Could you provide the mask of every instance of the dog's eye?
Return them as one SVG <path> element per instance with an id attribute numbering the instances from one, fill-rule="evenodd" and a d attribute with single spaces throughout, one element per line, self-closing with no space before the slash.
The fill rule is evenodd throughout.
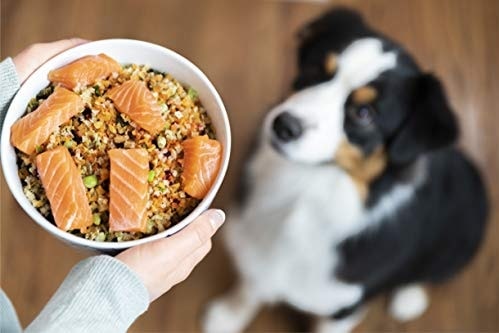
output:
<path id="1" fill-rule="evenodd" d="M 371 124 L 373 120 L 374 115 L 374 111 L 373 106 L 365 104 L 367 105 L 352 106 L 349 111 L 350 116 L 352 117 L 355 122 L 362 126 L 367 126 Z"/>

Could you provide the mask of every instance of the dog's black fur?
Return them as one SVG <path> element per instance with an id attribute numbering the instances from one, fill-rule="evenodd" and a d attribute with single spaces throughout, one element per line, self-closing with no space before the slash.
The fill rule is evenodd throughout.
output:
<path id="1" fill-rule="evenodd" d="M 347 9 L 335 9 L 305 27 L 300 33 L 301 42 L 299 50 L 298 63 L 299 72 L 294 84 L 296 91 L 331 79 L 333 74 L 328 74 L 323 70 L 324 59 L 329 52 L 339 53 L 354 40 L 365 37 L 374 37 L 382 39 L 386 50 L 398 50 L 398 65 L 392 70 L 387 71 L 370 84 L 382 93 L 373 106 L 376 111 L 372 125 L 367 128 L 358 126 L 346 116 L 344 128 L 349 140 L 369 155 L 378 145 L 384 145 L 388 154 L 388 165 L 382 174 L 369 185 L 369 195 L 365 204 L 370 208 L 381 200 L 386 192 L 398 184 L 402 184 L 423 169 L 425 180 L 409 203 L 377 225 L 345 240 L 339 246 L 342 262 L 333 274 L 346 281 L 361 284 L 366 288 L 362 301 L 334 314 L 332 318 L 339 319 L 350 314 L 365 301 L 374 296 L 399 286 L 417 282 L 440 282 L 452 276 L 471 260 L 480 245 L 486 224 L 488 208 L 486 192 L 479 173 L 465 156 L 453 146 L 458 136 L 458 128 L 442 87 L 437 78 L 432 75 L 423 73 L 407 52 L 395 43 L 367 26 L 359 15 Z M 345 109 L 349 109 L 348 100 Z"/>

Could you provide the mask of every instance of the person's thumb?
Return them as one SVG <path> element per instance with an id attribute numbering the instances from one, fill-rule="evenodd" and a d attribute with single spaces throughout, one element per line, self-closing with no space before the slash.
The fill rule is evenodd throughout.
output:
<path id="1" fill-rule="evenodd" d="M 12 59 L 17 71 L 19 80 L 22 84 L 28 76 L 42 64 L 57 54 L 70 48 L 87 42 L 87 40 L 79 38 L 69 38 L 71 39 L 66 39 L 48 43 L 39 43 L 33 44 L 25 49 Z"/>
<path id="2" fill-rule="evenodd" d="M 57 41 L 48 43 L 40 43 L 40 51 L 44 53 L 45 56 L 51 57 L 63 51 L 71 48 L 75 46 L 89 42 L 89 40 L 84 39 L 76 37 L 72 38 Z"/>

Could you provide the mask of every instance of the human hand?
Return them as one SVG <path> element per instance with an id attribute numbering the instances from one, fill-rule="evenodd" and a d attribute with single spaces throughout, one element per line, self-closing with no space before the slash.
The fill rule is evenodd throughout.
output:
<path id="1" fill-rule="evenodd" d="M 211 249 L 211 238 L 223 223 L 225 219 L 225 215 L 223 211 L 215 209 L 211 209 L 204 213 L 184 229 L 172 236 L 149 243 L 131 248 L 117 255 L 116 259 L 120 260 L 139 276 L 149 292 L 151 302 L 188 277 L 194 268 L 208 253 Z"/>
<path id="2" fill-rule="evenodd" d="M 17 71 L 19 80 L 22 84 L 28 76 L 42 64 L 55 55 L 74 46 L 88 42 L 89 41 L 79 38 L 72 38 L 70 39 L 60 40 L 55 42 L 45 43 L 37 43 L 29 46 L 13 58 L 13 61 Z"/>

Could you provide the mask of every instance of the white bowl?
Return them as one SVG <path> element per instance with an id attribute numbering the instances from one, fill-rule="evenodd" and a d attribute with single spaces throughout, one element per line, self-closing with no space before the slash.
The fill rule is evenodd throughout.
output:
<path id="1" fill-rule="evenodd" d="M 24 83 L 13 100 L 7 113 L 2 130 L 0 153 L 4 176 L 12 194 L 23 209 L 32 219 L 52 235 L 72 245 L 106 252 L 117 251 L 156 240 L 174 234 L 189 224 L 204 211 L 208 209 L 221 185 L 228 166 L 231 146 L 231 139 L 230 126 L 224 105 L 217 91 L 207 77 L 192 63 L 180 55 L 164 47 L 147 42 L 125 39 L 110 39 L 92 42 L 74 47 L 57 55 L 38 68 Z M 104 53 L 115 59 L 122 64 L 132 63 L 149 65 L 153 69 L 169 73 L 183 84 L 190 86 L 197 90 L 200 99 L 212 120 L 216 132 L 216 136 L 223 146 L 223 154 L 221 166 L 215 182 L 206 196 L 190 214 L 177 224 L 160 233 L 137 240 L 118 242 L 100 242 L 88 240 L 64 231 L 58 228 L 42 216 L 32 205 L 23 193 L 22 185 L 18 175 L 15 150 L 10 143 L 11 127 L 14 122 L 24 114 L 28 101 L 49 84 L 47 77 L 49 71 L 62 66 L 86 55 L 90 55 Z"/>

